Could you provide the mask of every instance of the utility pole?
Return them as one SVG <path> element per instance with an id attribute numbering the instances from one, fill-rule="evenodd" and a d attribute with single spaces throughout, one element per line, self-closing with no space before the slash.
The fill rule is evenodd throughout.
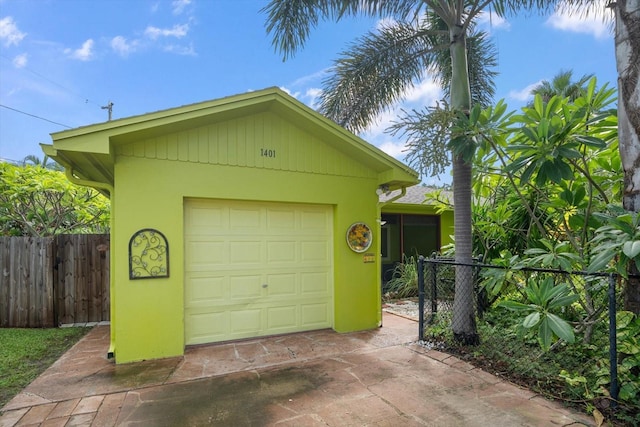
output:
<path id="1" fill-rule="evenodd" d="M 101 109 L 109 110 L 108 111 L 108 121 L 111 121 L 112 119 L 112 111 L 114 104 L 110 100 L 106 106 L 102 106 Z"/>

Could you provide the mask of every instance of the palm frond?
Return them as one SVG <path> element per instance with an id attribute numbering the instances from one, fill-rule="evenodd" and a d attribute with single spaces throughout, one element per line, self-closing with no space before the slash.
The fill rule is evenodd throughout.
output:
<path id="1" fill-rule="evenodd" d="M 320 110 L 329 117 L 341 125 L 353 131 L 360 131 L 367 127 L 378 114 L 401 98 L 408 88 L 434 66 L 435 51 L 448 48 L 448 33 L 421 27 L 419 24 L 397 22 L 382 28 L 377 34 L 371 32 L 357 40 L 335 63 L 328 77 L 323 83 L 323 91 L 320 98 Z"/>
<path id="2" fill-rule="evenodd" d="M 422 2 L 414 0 L 273 0 L 260 11 L 267 14 L 266 31 L 273 36 L 272 44 L 276 51 L 283 53 L 283 60 L 289 59 L 298 49 L 303 47 L 312 29 L 316 27 L 320 20 L 333 20 L 337 21 L 347 16 L 366 16 L 395 17 L 403 20 L 413 14 L 415 16 L 418 12 Z"/>

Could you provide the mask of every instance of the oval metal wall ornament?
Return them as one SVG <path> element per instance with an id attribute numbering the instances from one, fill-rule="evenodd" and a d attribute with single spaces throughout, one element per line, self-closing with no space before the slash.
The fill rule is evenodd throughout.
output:
<path id="1" fill-rule="evenodd" d="M 368 250 L 371 245 L 372 241 L 372 232 L 369 226 L 365 223 L 361 222 L 358 222 L 353 224 L 348 228 L 346 236 L 347 243 L 350 249 L 357 253 L 362 253 Z"/>
<path id="2" fill-rule="evenodd" d="M 130 279 L 140 279 L 163 278 L 169 277 L 169 247 L 168 242 L 164 234 L 155 229 L 147 228 L 134 233 L 129 242 L 129 275 Z"/>

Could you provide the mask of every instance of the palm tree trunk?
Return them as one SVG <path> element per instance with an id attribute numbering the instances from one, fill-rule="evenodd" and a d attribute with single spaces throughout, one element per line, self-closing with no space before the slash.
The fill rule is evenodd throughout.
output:
<path id="1" fill-rule="evenodd" d="M 634 212 L 640 212 L 640 55 L 640 0 L 618 0 L 615 6 L 615 47 L 618 76 L 618 108 L 619 148 L 625 174 L 623 203 L 626 210 Z"/>
<path id="2" fill-rule="evenodd" d="M 640 0 L 618 0 L 613 7 L 615 8 L 615 43 L 616 61 L 618 73 L 618 125 L 619 147 L 624 173 L 623 207 L 627 210 L 633 212 L 640 212 Z M 640 279 L 630 276 L 627 280 L 625 292 L 625 309 L 640 315 Z M 631 262 L 629 274 L 639 273 Z"/>
<path id="3" fill-rule="evenodd" d="M 471 191 L 472 183 L 472 166 L 470 161 L 465 161 L 462 156 L 454 153 L 453 158 L 454 221 L 455 245 L 455 257 L 456 263 L 471 264 L 472 258 Z M 473 271 L 472 267 L 457 265 L 455 272 L 455 290 L 452 325 L 453 333 L 456 340 L 465 344 L 477 344 L 479 340 L 476 327 L 476 322 Z M 450 28 L 451 45 L 450 50 L 452 64 L 451 97 L 451 107 L 455 110 L 468 112 L 470 108 L 470 91 L 465 34 L 462 27 L 454 26 Z"/>

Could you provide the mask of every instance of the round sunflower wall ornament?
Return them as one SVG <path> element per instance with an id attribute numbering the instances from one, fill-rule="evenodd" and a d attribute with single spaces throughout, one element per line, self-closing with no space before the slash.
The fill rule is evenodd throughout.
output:
<path id="1" fill-rule="evenodd" d="M 357 253 L 361 253 L 367 251 L 371 245 L 372 241 L 372 232 L 368 225 L 362 222 L 358 222 L 351 225 L 348 229 L 346 236 L 347 243 L 350 249 Z"/>

